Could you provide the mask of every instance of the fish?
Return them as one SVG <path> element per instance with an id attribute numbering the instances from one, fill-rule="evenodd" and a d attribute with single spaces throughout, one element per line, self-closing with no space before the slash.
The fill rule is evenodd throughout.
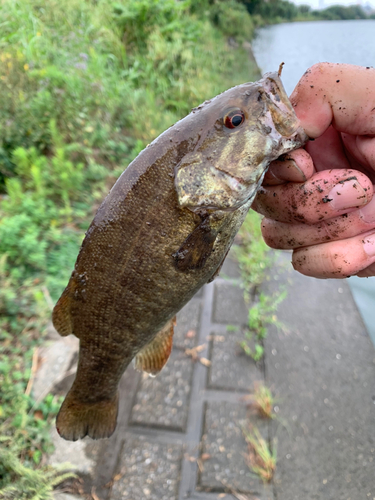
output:
<path id="1" fill-rule="evenodd" d="M 274 72 L 253 83 L 246 83 L 232 88 L 194 108 L 191 113 L 168 129 L 145 148 L 120 176 L 99 208 L 85 236 L 69 281 L 53 311 L 52 317 L 55 328 L 63 337 L 73 333 L 79 340 L 79 356 L 76 377 L 57 415 L 56 426 L 60 437 L 73 441 L 89 436 L 94 439 L 110 437 L 116 427 L 119 397 L 118 386 L 121 376 L 133 359 L 136 368 L 155 376 L 166 364 L 171 351 L 176 313 L 192 298 L 201 287 L 216 277 L 261 184 L 269 163 L 284 154 L 303 145 L 308 139 L 296 116 L 284 89 L 278 72 Z"/>

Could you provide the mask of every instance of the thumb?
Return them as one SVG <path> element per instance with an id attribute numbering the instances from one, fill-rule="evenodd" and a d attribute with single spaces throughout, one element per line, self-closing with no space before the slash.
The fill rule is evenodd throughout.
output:
<path id="1" fill-rule="evenodd" d="M 295 182 L 299 183 L 307 181 L 315 172 L 313 162 L 311 157 L 307 151 L 303 149 L 298 149 L 296 150 L 281 156 L 280 158 L 272 162 L 271 163 L 268 170 L 265 175 L 263 183 L 266 186 L 282 184 L 286 182 Z"/>

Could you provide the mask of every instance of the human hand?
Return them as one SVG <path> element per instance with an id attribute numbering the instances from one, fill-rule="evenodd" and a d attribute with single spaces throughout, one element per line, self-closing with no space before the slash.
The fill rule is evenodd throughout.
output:
<path id="1" fill-rule="evenodd" d="M 262 222 L 263 236 L 268 245 L 274 248 L 293 249 L 292 261 L 294 268 L 303 274 L 320 278 L 342 278 L 355 274 L 359 276 L 375 276 L 375 199 L 372 185 L 375 181 L 375 69 L 343 64 L 322 63 L 312 66 L 301 79 L 291 96 L 291 101 L 304 129 L 312 140 L 305 147 L 288 154 L 284 160 L 274 162 L 266 175 L 262 188 L 252 207 L 265 216 Z"/>

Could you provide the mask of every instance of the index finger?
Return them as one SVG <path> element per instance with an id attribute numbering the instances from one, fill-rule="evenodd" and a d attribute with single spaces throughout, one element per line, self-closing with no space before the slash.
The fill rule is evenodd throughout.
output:
<path id="1" fill-rule="evenodd" d="M 316 138 L 323 134 L 331 124 L 338 131 L 356 135 L 370 135 L 375 134 L 375 68 L 357 66 L 346 64 L 324 63 L 318 63 L 306 71 L 294 90 L 290 98 L 296 114 L 309 137 Z"/>

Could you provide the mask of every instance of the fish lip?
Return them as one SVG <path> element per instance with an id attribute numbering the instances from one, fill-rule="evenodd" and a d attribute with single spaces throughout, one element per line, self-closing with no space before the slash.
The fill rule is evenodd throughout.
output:
<path id="1" fill-rule="evenodd" d="M 283 137 L 294 140 L 300 143 L 300 147 L 308 142 L 309 138 L 301 126 L 299 120 L 296 115 L 292 105 L 286 92 L 278 72 L 269 72 L 260 80 L 261 88 L 260 90 L 267 102 L 267 106 L 271 113 L 273 122 L 276 130 Z M 278 119 L 282 118 L 280 123 Z"/>

